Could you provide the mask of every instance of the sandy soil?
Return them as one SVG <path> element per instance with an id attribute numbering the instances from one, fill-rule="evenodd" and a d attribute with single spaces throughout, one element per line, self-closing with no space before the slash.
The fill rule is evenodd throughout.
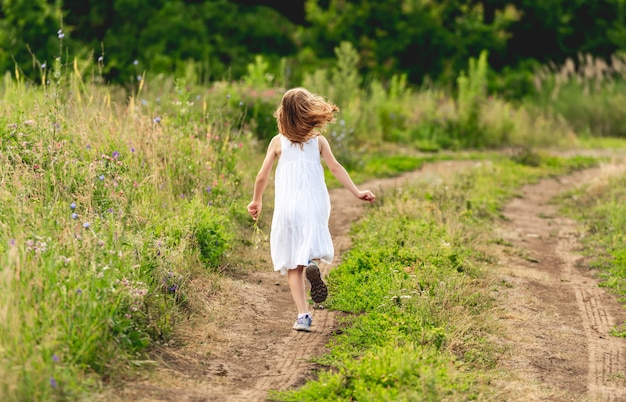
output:
<path id="1" fill-rule="evenodd" d="M 494 293 L 501 307 L 499 318 L 504 334 L 499 341 L 509 350 L 502 358 L 502 367 L 509 375 L 494 385 L 507 400 L 546 400 L 561 401 L 626 400 L 626 368 L 625 340 L 612 337 L 608 334 L 614 324 L 626 321 L 624 310 L 598 286 L 592 272 L 579 266 L 580 259 L 577 255 L 579 232 L 573 222 L 558 215 L 549 200 L 558 193 L 593 177 L 597 172 L 593 170 L 558 179 L 545 180 L 522 190 L 522 196 L 512 201 L 504 212 L 506 217 L 497 230 L 505 245 L 497 246 L 500 257 L 496 273 L 500 285 Z M 223 281 L 218 297 L 206 298 L 202 312 L 190 316 L 170 344 L 161 346 L 151 353 L 157 367 L 140 378 L 130 381 L 107 396 L 108 401 L 264 401 L 271 389 L 282 390 L 300 386 L 308 379 L 314 377 L 318 368 L 310 359 L 325 352 L 325 346 L 337 328 L 337 313 L 322 309 L 314 310 L 313 333 L 302 333 L 291 330 L 296 311 L 285 278 L 272 271 L 267 255 L 258 261 L 265 266 L 256 272 L 241 271 Z M 349 226 L 367 211 L 367 204 L 355 199 L 344 189 L 331 190 L 332 211 L 330 223 L 337 256 L 332 265 L 321 265 L 325 274 L 340 262 L 341 253 L 350 247 Z M 373 181 L 360 186 L 381 194 L 414 180 L 444 180 L 448 174 L 473 166 L 472 162 L 451 161 L 429 164 L 419 170 L 398 178 Z"/>

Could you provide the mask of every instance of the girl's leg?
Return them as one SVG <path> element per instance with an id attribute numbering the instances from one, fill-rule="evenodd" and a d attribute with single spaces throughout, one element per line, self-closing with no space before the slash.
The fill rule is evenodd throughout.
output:
<path id="1" fill-rule="evenodd" d="M 288 281 L 292 296 L 300 314 L 309 313 L 307 300 L 303 273 L 304 271 L 304 266 L 299 266 L 295 268 L 288 270 Z"/>

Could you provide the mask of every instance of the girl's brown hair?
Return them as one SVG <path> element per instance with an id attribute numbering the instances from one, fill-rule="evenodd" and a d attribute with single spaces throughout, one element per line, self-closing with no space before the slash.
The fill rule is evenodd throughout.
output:
<path id="1" fill-rule="evenodd" d="M 303 88 L 299 87 L 288 90 L 283 96 L 280 104 L 274 114 L 277 121 L 279 132 L 288 138 L 291 142 L 302 143 L 318 135 L 319 132 L 325 128 L 326 123 L 334 121 L 334 113 L 340 109 L 337 106 L 318 95 L 314 94 Z"/>

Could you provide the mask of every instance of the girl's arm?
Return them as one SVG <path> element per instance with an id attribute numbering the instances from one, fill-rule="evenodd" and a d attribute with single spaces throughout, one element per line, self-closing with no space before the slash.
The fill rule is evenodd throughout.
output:
<path id="1" fill-rule="evenodd" d="M 247 210 L 254 220 L 257 220 L 262 209 L 262 197 L 268 182 L 271 171 L 275 160 L 280 150 L 280 139 L 278 135 L 271 140 L 262 165 L 256 177 L 254 188 L 253 200 L 247 205 Z"/>
<path id="2" fill-rule="evenodd" d="M 318 139 L 320 146 L 320 151 L 321 155 L 332 174 L 356 197 L 365 201 L 374 202 L 376 197 L 370 190 L 361 191 L 354 183 L 346 170 L 336 159 L 332 151 L 328 140 L 323 136 L 319 134 Z"/>

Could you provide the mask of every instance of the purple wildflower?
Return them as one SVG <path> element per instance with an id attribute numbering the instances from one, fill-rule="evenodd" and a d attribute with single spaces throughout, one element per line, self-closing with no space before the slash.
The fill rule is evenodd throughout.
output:
<path id="1" fill-rule="evenodd" d="M 155 123 L 159 123 L 161 122 L 161 118 L 158 116 L 153 119 L 153 120 Z"/>
<path id="2" fill-rule="evenodd" d="M 120 155 L 121 154 L 117 151 L 114 151 L 112 154 L 112 158 L 117 159 Z"/>
<path id="3" fill-rule="evenodd" d="M 72 213 L 71 216 L 72 219 L 77 219 L 78 215 L 76 213 Z"/>
<path id="4" fill-rule="evenodd" d="M 72 202 L 70 205 L 70 207 L 73 211 L 76 207 L 76 203 Z"/>
<path id="5" fill-rule="evenodd" d="M 58 385 L 57 382 L 54 377 L 50 377 L 50 383 L 51 387 L 56 389 Z"/>
<path id="6" fill-rule="evenodd" d="M 100 175 L 99 178 L 100 181 L 104 181 L 105 180 L 105 176 L 104 175 Z"/>
<path id="7" fill-rule="evenodd" d="M 90 228 L 90 224 L 89 222 L 85 222 L 84 224 L 83 222 L 83 228 L 88 229 L 86 228 Z"/>
<path id="8" fill-rule="evenodd" d="M 60 359 L 59 358 L 56 354 L 53 354 L 52 359 L 55 362 L 59 362 Z"/>

